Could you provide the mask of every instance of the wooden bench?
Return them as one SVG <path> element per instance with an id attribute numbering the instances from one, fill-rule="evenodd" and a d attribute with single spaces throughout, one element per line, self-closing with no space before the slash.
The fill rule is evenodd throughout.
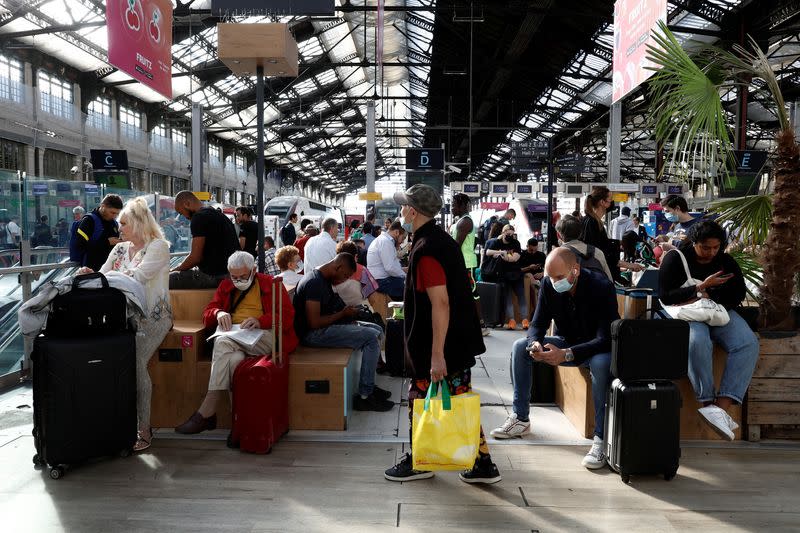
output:
<path id="1" fill-rule="evenodd" d="M 200 290 L 170 290 L 170 298 L 173 311 L 173 326 L 150 360 L 148 367 L 153 384 L 151 408 L 151 423 L 152 427 L 171 428 L 183 423 L 197 410 L 207 391 L 211 365 L 211 354 L 206 348 L 206 334 L 201 317 L 206 306 L 213 298 L 215 289 L 204 289 Z M 229 398 L 227 394 L 222 396 L 217 412 L 218 428 L 231 428 L 231 420 Z"/>
<path id="2" fill-rule="evenodd" d="M 300 345 L 290 358 L 289 367 L 289 429 L 324 430 L 346 430 L 349 416 L 352 410 L 353 397 L 357 392 L 360 371 L 361 353 L 348 348 L 315 348 Z"/>
<path id="3" fill-rule="evenodd" d="M 748 392 L 747 409 L 748 439 L 756 441 L 762 438 L 785 438 L 796 439 L 800 438 L 800 376 L 800 336 L 784 338 L 771 338 L 761 337 L 760 342 L 760 356 Z"/>
<path id="4" fill-rule="evenodd" d="M 594 431 L 594 410 L 592 400 L 591 380 L 588 368 L 557 366 L 555 370 L 555 389 L 556 403 L 579 432 L 586 438 L 591 438 Z M 681 440 L 722 440 L 701 417 L 697 410 L 701 406 L 696 400 L 696 395 L 687 376 L 676 382 L 680 390 L 682 400 L 681 417 Z M 728 354 L 716 346 L 713 355 L 713 362 L 715 383 L 719 384 Z M 741 426 L 743 422 L 741 405 L 731 407 L 729 413 Z M 742 435 L 742 427 L 733 432 L 737 441 Z"/>

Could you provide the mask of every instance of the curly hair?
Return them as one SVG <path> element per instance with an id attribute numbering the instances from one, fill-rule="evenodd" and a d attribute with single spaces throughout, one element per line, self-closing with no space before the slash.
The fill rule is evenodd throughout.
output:
<path id="1" fill-rule="evenodd" d="M 275 261 L 279 269 L 282 271 L 288 270 L 288 265 L 294 258 L 299 256 L 299 249 L 294 246 L 284 246 L 276 251 L 275 257 Z"/>

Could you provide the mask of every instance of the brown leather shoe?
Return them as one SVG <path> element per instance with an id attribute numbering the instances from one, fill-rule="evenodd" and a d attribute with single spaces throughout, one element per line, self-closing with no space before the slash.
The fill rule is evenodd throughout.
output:
<path id="1" fill-rule="evenodd" d="M 212 430 L 216 428 L 217 422 L 217 416 L 215 414 L 207 418 L 202 417 L 199 412 L 195 412 L 187 421 L 175 428 L 175 432 L 183 434 L 196 434 L 206 430 Z"/>

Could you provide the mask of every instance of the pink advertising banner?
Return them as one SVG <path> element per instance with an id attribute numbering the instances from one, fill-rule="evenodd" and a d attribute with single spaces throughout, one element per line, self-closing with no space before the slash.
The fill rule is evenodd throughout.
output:
<path id="1" fill-rule="evenodd" d="M 651 32 L 657 28 L 657 21 L 666 20 L 667 6 L 667 0 L 618 0 L 615 4 L 614 25 L 613 84 L 613 93 L 612 102 L 618 101 L 649 78 L 654 72 L 648 69 L 654 64 L 647 60 L 647 45 L 652 42 Z"/>
<path id="2" fill-rule="evenodd" d="M 168 99 L 172 98 L 171 50 L 172 42 L 172 3 L 168 0 L 107 0 L 108 56 L 111 64 L 163 95 Z"/>

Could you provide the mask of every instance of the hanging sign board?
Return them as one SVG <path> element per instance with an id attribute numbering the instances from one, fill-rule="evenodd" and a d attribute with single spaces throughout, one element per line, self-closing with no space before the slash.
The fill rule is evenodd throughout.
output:
<path id="1" fill-rule="evenodd" d="M 140 82 L 161 94 L 168 99 L 172 99 L 172 3 L 168 0 L 109 0 L 106 4 L 107 36 L 108 44 L 108 62 Z"/>
<path id="2" fill-rule="evenodd" d="M 667 0 L 616 0 L 614 12 L 613 86 L 612 103 L 617 102 L 649 78 L 654 72 L 648 67 L 654 67 L 653 63 L 647 60 L 647 46 L 653 42 L 652 31 L 657 30 L 657 21 L 666 21 L 667 9 Z"/>
<path id="3" fill-rule="evenodd" d="M 425 148 L 421 149 L 413 148 L 408 148 L 406 151 L 406 169 L 411 170 L 444 170 L 444 150 L 440 148 Z"/>
<path id="4" fill-rule="evenodd" d="M 658 185 L 652 184 L 642 184 L 641 187 L 640 194 L 643 196 L 654 197 L 658 196 Z"/>
<path id="5" fill-rule="evenodd" d="M 367 192 L 363 193 L 359 193 L 359 200 L 366 201 L 375 201 L 383 199 L 382 193 L 378 192 Z"/>

